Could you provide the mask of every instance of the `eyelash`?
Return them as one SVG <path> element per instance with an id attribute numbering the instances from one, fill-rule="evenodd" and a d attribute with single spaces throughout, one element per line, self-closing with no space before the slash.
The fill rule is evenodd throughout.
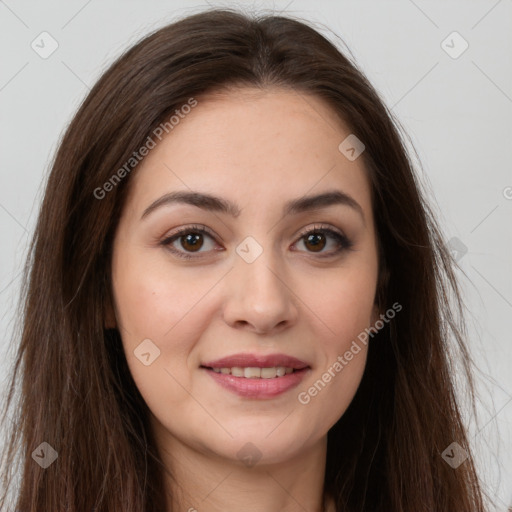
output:
<path id="1" fill-rule="evenodd" d="M 197 234 L 208 235 L 215 240 L 215 235 L 206 226 L 198 225 L 191 225 L 183 228 L 162 240 L 160 245 L 165 247 L 180 258 L 187 259 L 198 259 L 202 256 L 190 256 L 191 253 L 183 252 L 172 247 L 172 243 L 186 234 Z M 340 245 L 337 249 L 329 254 L 325 255 L 319 255 L 318 258 L 326 258 L 335 256 L 344 251 L 352 250 L 353 245 L 352 241 L 343 234 L 330 228 L 319 225 L 315 225 L 313 228 L 309 228 L 300 233 L 298 240 L 301 240 L 311 234 L 328 234 Z"/>

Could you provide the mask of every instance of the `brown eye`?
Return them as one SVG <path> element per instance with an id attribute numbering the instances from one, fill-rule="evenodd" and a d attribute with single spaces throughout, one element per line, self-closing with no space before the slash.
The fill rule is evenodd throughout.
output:
<path id="1" fill-rule="evenodd" d="M 206 226 L 194 225 L 183 228 L 161 241 L 160 244 L 165 247 L 171 252 L 177 256 L 187 259 L 200 257 L 202 253 L 208 252 L 215 249 L 215 236 Z M 208 248 L 208 242 L 210 245 Z"/>
<path id="2" fill-rule="evenodd" d="M 318 252 L 322 250 L 326 244 L 326 236 L 321 233 L 313 233 L 306 236 L 304 242 L 306 246 L 313 252 Z"/>
<path id="3" fill-rule="evenodd" d="M 344 251 L 350 250 L 354 244 L 342 233 L 321 225 L 302 232 L 298 242 L 304 245 L 306 253 L 318 253 L 318 257 L 332 257 L 337 255 Z M 327 247 L 328 250 L 323 250 Z"/>
<path id="4" fill-rule="evenodd" d="M 190 233 L 180 237 L 181 241 L 181 245 L 183 249 L 194 252 L 200 249 L 203 245 L 202 234 L 196 233 Z"/>

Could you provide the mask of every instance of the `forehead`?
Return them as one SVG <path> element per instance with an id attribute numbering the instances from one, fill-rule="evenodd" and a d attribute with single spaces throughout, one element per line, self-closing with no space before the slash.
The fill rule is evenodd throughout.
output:
<path id="1" fill-rule="evenodd" d="M 371 211 L 369 184 L 362 157 L 350 162 L 338 148 L 341 142 L 352 133 L 350 129 L 323 100 L 307 93 L 278 88 L 269 89 L 237 88 L 196 98 L 197 105 L 180 116 L 178 121 L 139 165 L 133 175 L 129 200 L 138 211 L 160 195 L 173 190 L 194 190 L 228 197 L 244 207 L 248 204 L 261 207 L 284 204 L 289 199 L 337 188 L 355 197 L 365 210 Z"/>

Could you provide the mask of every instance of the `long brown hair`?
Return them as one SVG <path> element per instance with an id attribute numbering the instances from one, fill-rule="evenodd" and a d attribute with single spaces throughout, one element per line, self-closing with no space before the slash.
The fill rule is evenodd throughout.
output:
<path id="1" fill-rule="evenodd" d="M 9 448 L 4 457 L 4 507 L 8 491 L 19 472 L 15 506 L 18 511 L 122 512 L 161 511 L 165 508 L 162 464 L 149 428 L 147 407 L 129 373 L 118 330 L 105 329 L 105 313 L 112 304 L 110 270 L 113 238 L 135 167 L 99 198 L 98 190 L 143 146 L 149 135 L 187 101 L 230 86 L 281 87 L 322 98 L 365 145 L 364 160 L 371 186 L 374 216 L 381 250 L 377 298 L 382 311 L 398 301 L 404 309 L 370 341 L 367 364 L 360 387 L 347 411 L 329 431 L 325 488 L 335 499 L 337 510 L 355 512 L 481 512 L 485 508 L 454 386 L 452 357 L 458 356 L 472 391 L 471 360 L 466 349 L 461 300 L 453 269 L 454 263 L 426 200 L 395 120 L 363 73 L 327 39 L 306 23 L 283 16 L 249 16 L 231 9 L 216 9 L 192 15 L 152 33 L 122 55 L 100 78 L 80 107 L 64 135 L 53 162 L 30 250 L 20 302 L 22 322 L 19 346 L 5 411 L 16 402 Z M 58 459 L 44 470 L 30 456 L 45 441 L 58 452 Z M 440 454 L 454 441 L 470 456 L 454 470 Z M 20 396 L 15 395 L 17 380 L 21 381 Z"/>

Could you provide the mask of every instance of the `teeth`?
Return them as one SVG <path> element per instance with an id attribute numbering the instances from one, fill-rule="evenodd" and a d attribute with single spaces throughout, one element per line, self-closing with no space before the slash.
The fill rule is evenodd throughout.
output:
<path id="1" fill-rule="evenodd" d="M 237 377 L 254 378 L 267 378 L 265 379 L 280 377 L 294 372 L 292 368 L 280 367 L 263 368 L 255 367 L 234 367 L 232 368 L 212 368 L 216 373 L 229 374 Z"/>
<path id="2" fill-rule="evenodd" d="M 273 367 L 275 368 L 262 368 L 260 374 L 261 372 L 261 378 L 275 378 L 277 374 L 277 368 Z"/>
<path id="3" fill-rule="evenodd" d="M 233 376 L 240 377 L 244 377 L 244 369 L 240 367 L 233 367 L 230 372 Z"/>
<path id="4" fill-rule="evenodd" d="M 244 368 L 244 377 L 247 378 L 258 378 L 262 377 L 261 372 L 262 374 L 262 369 L 257 367 L 248 367 Z"/>

